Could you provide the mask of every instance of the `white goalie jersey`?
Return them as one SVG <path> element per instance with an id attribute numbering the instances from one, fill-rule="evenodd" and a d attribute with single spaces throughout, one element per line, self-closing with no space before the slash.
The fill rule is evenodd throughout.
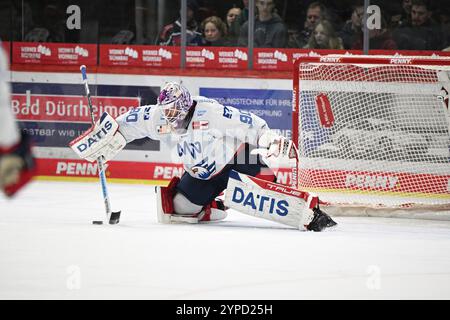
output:
<path id="1" fill-rule="evenodd" d="M 81 157 L 91 162 L 101 158 L 105 161 L 111 160 L 128 143 L 134 140 L 146 137 L 166 143 L 171 151 L 171 158 L 162 160 L 173 163 L 182 163 L 186 172 L 195 179 L 208 180 L 221 173 L 227 164 L 242 164 L 251 165 L 248 160 L 253 159 L 256 165 L 256 157 L 247 157 L 246 151 L 243 158 L 240 152 L 247 144 L 254 147 L 250 154 L 257 155 L 272 168 L 270 159 L 288 160 L 297 159 L 297 152 L 292 142 L 278 135 L 268 128 L 267 123 L 256 115 L 227 106 L 223 106 L 214 100 L 195 96 L 193 109 L 188 110 L 183 125 L 172 126 L 168 124 L 167 114 L 163 115 L 161 105 L 149 105 L 136 108 L 114 119 L 106 112 L 102 115 L 96 125 L 71 142 L 71 148 Z M 319 210 L 317 197 L 299 191 L 276 183 L 264 184 L 264 180 L 248 177 L 236 171 L 234 179 L 230 173 L 225 205 L 249 214 L 272 220 L 274 213 L 279 215 L 276 221 L 302 229 L 319 231 L 336 223 Z M 168 205 L 171 201 L 196 206 L 192 213 L 198 213 L 202 206 L 192 203 L 190 199 L 173 197 L 170 185 L 174 188 L 177 182 L 173 179 L 164 192 L 159 187 L 158 220 L 162 222 L 169 221 L 181 222 L 186 221 L 181 212 Z M 190 221 L 199 222 L 198 216 L 189 216 Z M 175 220 L 171 218 L 175 213 L 182 215 Z M 252 188 L 247 188 L 251 180 L 253 184 Z M 171 219 L 167 220 L 165 215 L 169 215 Z M 162 200 L 166 197 L 167 203 Z M 313 203 L 311 199 L 317 200 Z"/>
<path id="2" fill-rule="evenodd" d="M 148 137 L 154 140 L 158 140 L 169 145 L 173 151 L 172 158 L 166 160 L 176 163 L 182 163 L 186 171 L 193 177 L 204 180 L 208 180 L 221 171 L 246 144 L 258 146 L 258 141 L 262 134 L 270 130 L 267 125 L 266 121 L 255 115 L 229 106 L 223 106 L 215 100 L 199 96 L 192 99 L 197 102 L 193 114 L 186 131 L 181 134 L 171 131 L 171 128 L 163 117 L 159 108 L 155 105 L 143 106 L 130 111 L 120 116 L 116 119 L 119 125 L 119 130 L 125 138 L 127 143 L 140 138 Z"/>

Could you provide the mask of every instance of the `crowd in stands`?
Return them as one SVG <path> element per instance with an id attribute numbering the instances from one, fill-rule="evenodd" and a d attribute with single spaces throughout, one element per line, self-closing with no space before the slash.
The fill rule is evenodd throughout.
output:
<path id="1" fill-rule="evenodd" d="M 363 49 L 363 31 L 364 1 L 299 1 L 305 8 L 301 25 L 293 27 L 284 22 L 282 16 L 277 8 L 275 0 L 255 0 L 254 47 L 330 49 Z M 428 0 L 372 0 L 371 3 L 379 6 L 381 10 L 380 23 L 377 28 L 369 30 L 370 49 L 396 50 L 450 50 L 450 1 Z M 208 17 L 200 25 L 194 24 L 189 19 L 189 31 L 196 35 L 188 40 L 188 45 L 219 46 L 248 46 L 248 1 L 242 1 L 241 5 L 235 4 L 228 10 L 223 20 L 217 16 Z M 165 45 L 177 45 L 178 41 L 166 37 L 167 29 L 164 29 L 156 44 Z M 188 5 L 192 11 L 187 17 L 193 18 L 198 7 L 198 2 L 194 0 L 189 0 Z M 173 32 L 178 32 L 178 28 L 172 27 Z M 178 21 L 169 26 L 177 25 Z"/>
<path id="2" fill-rule="evenodd" d="M 255 0 L 254 47 L 277 48 L 346 49 L 363 49 L 363 32 L 364 0 L 301 0 L 295 1 L 279 0 Z M 450 50 L 450 0 L 371 0 L 371 4 L 377 5 L 381 8 L 380 27 L 369 31 L 370 49 L 409 50 Z M 205 0 L 187 0 L 187 46 L 243 46 L 248 46 L 249 0 L 224 0 L 219 10 L 216 2 Z M 123 44 L 180 45 L 181 37 L 181 19 L 179 16 L 173 21 L 146 37 L 137 37 L 136 25 L 137 17 L 132 17 L 134 28 L 123 28 L 110 37 L 110 43 Z M 57 22 L 61 13 L 56 8 L 57 1 L 47 0 L 50 6 L 45 7 L 43 14 L 47 15 L 46 24 L 29 30 L 25 35 L 25 41 L 50 41 L 59 42 L 67 40 Z M 133 6 L 129 12 L 136 12 L 136 0 Z"/>

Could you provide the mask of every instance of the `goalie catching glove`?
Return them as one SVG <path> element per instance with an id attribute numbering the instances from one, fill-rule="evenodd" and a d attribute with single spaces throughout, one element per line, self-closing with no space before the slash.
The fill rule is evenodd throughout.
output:
<path id="1" fill-rule="evenodd" d="M 283 166 L 287 166 L 294 167 L 297 165 L 298 153 L 297 149 L 292 141 L 284 137 L 279 135 L 271 130 L 267 130 L 262 134 L 258 140 L 258 149 L 251 150 L 251 154 L 259 154 L 269 167 L 273 168 Z"/>
<path id="2" fill-rule="evenodd" d="M 102 115 L 99 121 L 91 128 L 70 143 L 70 147 L 74 150 L 77 155 L 86 160 L 92 162 L 96 161 L 99 157 L 103 157 L 103 161 L 107 162 L 115 157 L 125 146 L 127 142 L 123 135 L 119 131 L 119 124 L 106 112 L 102 114 Z"/>

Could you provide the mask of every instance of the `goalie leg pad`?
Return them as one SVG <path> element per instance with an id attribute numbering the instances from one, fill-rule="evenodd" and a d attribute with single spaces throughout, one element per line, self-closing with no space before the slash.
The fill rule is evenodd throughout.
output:
<path id="1" fill-rule="evenodd" d="M 225 205 L 249 215 L 277 222 L 297 228 L 300 230 L 310 230 L 319 231 L 324 228 L 315 227 L 314 229 L 308 227 L 317 215 L 320 215 L 318 209 L 319 200 L 317 196 L 304 192 L 279 184 L 266 181 L 242 174 L 231 170 L 225 197 Z M 319 225 L 323 225 L 321 218 Z"/>
<path id="2" fill-rule="evenodd" d="M 159 223 L 171 223 L 171 216 L 174 212 L 173 198 L 176 192 L 175 189 L 180 180 L 179 177 L 173 177 L 169 183 L 167 187 L 156 187 L 157 209 L 157 217 Z"/>
<path id="3" fill-rule="evenodd" d="M 163 223 L 168 223 L 181 222 L 188 223 L 211 222 L 225 219 L 227 215 L 226 208 L 221 200 L 218 199 L 214 200 L 209 204 L 203 207 L 195 204 L 190 201 L 182 193 L 177 193 L 176 188 L 180 180 L 177 176 L 172 179 L 167 187 L 156 187 L 157 199 L 157 212 L 158 222 Z"/>

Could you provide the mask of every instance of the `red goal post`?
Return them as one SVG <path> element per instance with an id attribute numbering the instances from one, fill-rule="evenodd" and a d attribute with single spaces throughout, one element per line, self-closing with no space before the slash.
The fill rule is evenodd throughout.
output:
<path id="1" fill-rule="evenodd" d="M 302 57 L 294 62 L 292 112 L 293 122 L 292 137 L 299 150 L 299 164 L 292 174 L 300 189 L 318 194 L 321 200 L 328 204 L 335 205 L 380 208 L 415 208 L 419 207 L 450 208 L 450 119 L 448 107 L 450 88 L 449 72 L 450 59 L 406 56 L 346 56 L 330 55 L 315 57 Z"/>

